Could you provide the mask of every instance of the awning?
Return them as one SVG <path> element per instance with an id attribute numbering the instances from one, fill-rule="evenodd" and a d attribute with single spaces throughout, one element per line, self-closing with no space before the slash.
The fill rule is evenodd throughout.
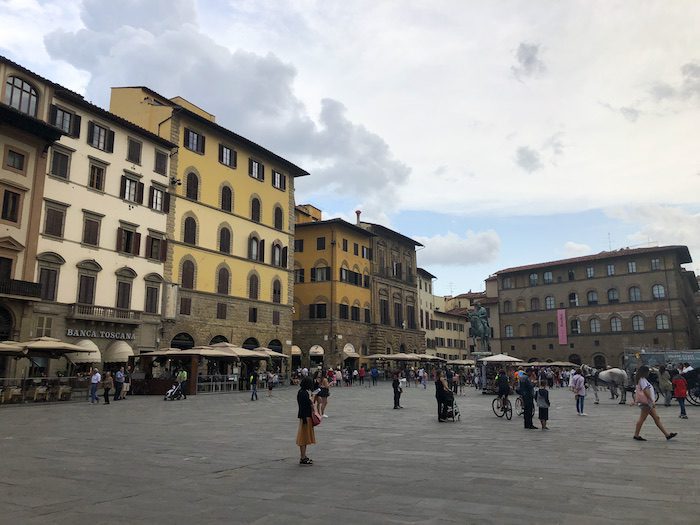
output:
<path id="1" fill-rule="evenodd" d="M 519 362 L 523 361 L 515 357 L 504 354 L 498 354 L 478 359 L 479 362 L 486 363 L 505 363 L 512 362 L 512 363 Z"/>
<path id="2" fill-rule="evenodd" d="M 360 356 L 356 351 L 354 347 L 351 343 L 348 343 L 344 346 L 343 351 L 344 355 L 348 358 L 359 358 Z"/>
<path id="3" fill-rule="evenodd" d="M 204 346 L 206 347 L 195 347 L 184 350 L 173 348 L 167 348 L 161 349 L 145 354 L 141 354 L 142 357 L 146 357 L 150 356 L 154 357 L 183 358 L 188 357 L 227 358 L 225 357 L 233 358 L 237 357 L 233 353 L 224 349 L 216 349 Z"/>
<path id="4" fill-rule="evenodd" d="M 471 366 L 475 364 L 474 360 L 467 359 L 464 359 L 460 360 L 453 360 L 447 361 L 446 365 L 456 365 L 467 366 Z"/>
<path id="5" fill-rule="evenodd" d="M 23 348 L 12 342 L 2 342 L 0 345 L 0 356 L 25 356 L 25 351 Z"/>
<path id="6" fill-rule="evenodd" d="M 283 358 L 288 359 L 286 358 L 290 357 L 283 353 L 278 352 L 265 347 L 259 347 L 254 350 L 257 351 L 262 352 L 266 354 L 267 356 L 272 357 L 279 358 Z"/>
<path id="7" fill-rule="evenodd" d="M 75 364 L 97 364 L 102 362 L 102 356 L 100 350 L 94 342 L 88 339 L 84 339 L 76 343 L 77 346 L 89 351 L 89 353 L 70 353 L 66 354 L 66 358 L 71 362 Z"/>
<path id="8" fill-rule="evenodd" d="M 221 342 L 210 346 L 210 348 L 217 349 L 221 349 L 227 352 L 229 352 L 234 356 L 240 358 L 245 358 L 256 357 L 261 359 L 265 359 L 269 357 L 265 352 L 258 351 L 254 350 L 249 350 L 235 345 L 231 343 Z"/>
<path id="9" fill-rule="evenodd" d="M 105 351 L 103 358 L 104 363 L 123 363 L 127 362 L 129 358 L 134 356 L 134 351 L 125 341 L 113 341 Z"/>
<path id="10" fill-rule="evenodd" d="M 302 352 L 299 346 L 293 345 L 291 348 L 291 352 L 292 356 L 301 355 L 302 353 Z"/>
<path id="11" fill-rule="evenodd" d="M 310 348 L 309 352 L 311 356 L 323 356 L 324 354 L 324 348 L 319 345 L 314 345 Z"/>

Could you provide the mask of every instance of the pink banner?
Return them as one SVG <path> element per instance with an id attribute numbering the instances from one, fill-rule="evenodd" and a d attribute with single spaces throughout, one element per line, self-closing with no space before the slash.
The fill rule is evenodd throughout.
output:
<path id="1" fill-rule="evenodd" d="M 568 344 L 567 334 L 567 330 L 566 309 L 557 309 L 557 324 L 559 343 L 560 345 L 564 345 Z"/>

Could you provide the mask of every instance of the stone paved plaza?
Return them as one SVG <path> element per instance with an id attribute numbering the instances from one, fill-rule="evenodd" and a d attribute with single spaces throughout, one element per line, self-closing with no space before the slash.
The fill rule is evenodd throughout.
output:
<path id="1" fill-rule="evenodd" d="M 437 423 L 433 385 L 426 390 L 406 388 L 402 400 L 403 410 L 392 410 L 391 385 L 382 382 L 377 388 L 333 388 L 327 418 L 317 430 L 317 445 L 309 448 L 314 466 L 300 466 L 294 441 L 297 426 L 295 388 L 277 389 L 270 400 L 263 391 L 258 402 L 251 403 L 246 393 L 192 396 L 185 401 L 165 402 L 160 397 L 136 397 L 107 406 L 79 403 L 0 408 L 0 522 L 17 524 L 208 523 L 628 523 L 698 523 L 700 519 L 700 409 L 689 407 L 689 420 L 679 420 L 677 406 L 659 409 L 665 424 L 680 435 L 668 443 L 649 420 L 642 434 L 650 440 L 644 444 L 631 439 L 637 408 L 618 405 L 602 396 L 600 406 L 587 400 L 588 417 L 577 417 L 568 390 L 552 391 L 551 431 L 524 430 L 521 417 L 509 422 L 495 417 L 490 408 L 492 398 L 470 389 L 459 400 L 462 422 Z"/>

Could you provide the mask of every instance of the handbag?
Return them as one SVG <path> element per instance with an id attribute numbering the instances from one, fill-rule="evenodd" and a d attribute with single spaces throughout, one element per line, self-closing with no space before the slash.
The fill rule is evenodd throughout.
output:
<path id="1" fill-rule="evenodd" d="M 635 402 L 641 405 L 650 405 L 650 402 L 645 392 L 641 388 L 639 384 L 638 383 L 635 389 L 635 397 L 634 395 Z"/>
<path id="2" fill-rule="evenodd" d="M 322 420 L 321 416 L 315 411 L 313 411 L 312 414 L 312 422 L 313 426 L 319 426 Z"/>

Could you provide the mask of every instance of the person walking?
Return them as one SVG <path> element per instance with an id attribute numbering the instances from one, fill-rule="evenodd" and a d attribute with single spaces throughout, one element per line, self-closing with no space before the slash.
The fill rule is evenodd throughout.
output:
<path id="1" fill-rule="evenodd" d="M 258 400 L 257 388 L 258 384 L 259 376 L 257 369 L 258 368 L 254 368 L 250 375 L 249 380 L 251 391 L 251 401 Z"/>
<path id="2" fill-rule="evenodd" d="M 313 410 L 313 406 L 310 395 L 310 391 L 313 387 L 313 381 L 307 376 L 301 380 L 299 390 L 297 394 L 298 414 L 299 424 L 296 439 L 296 443 L 300 450 L 300 459 L 299 463 L 303 465 L 312 465 L 313 461 L 306 455 L 307 446 L 316 443 L 312 418 Z"/>
<path id="3" fill-rule="evenodd" d="M 366 370 L 364 365 L 360 368 L 359 373 L 359 384 L 360 386 L 364 386 L 364 381 L 366 373 Z"/>
<path id="4" fill-rule="evenodd" d="M 110 372 L 105 372 L 105 376 L 103 380 L 104 398 L 105 404 L 110 404 L 109 395 L 110 391 L 114 386 L 114 381 L 112 376 Z"/>
<path id="5" fill-rule="evenodd" d="M 124 367 L 121 367 L 116 373 L 114 377 L 115 387 L 113 400 L 116 401 L 122 399 L 122 393 L 125 377 L 124 371 Z"/>
<path id="6" fill-rule="evenodd" d="M 99 399 L 97 395 L 97 389 L 102 380 L 102 378 L 97 368 L 93 368 L 91 378 L 90 393 L 90 397 L 91 403 L 99 403 Z"/>
<path id="7" fill-rule="evenodd" d="M 128 394 L 130 390 L 131 376 L 132 370 L 131 372 L 131 367 L 127 367 L 124 373 L 124 377 L 123 390 L 122 388 L 120 399 L 124 400 Z"/>
<path id="8" fill-rule="evenodd" d="M 392 384 L 394 399 L 394 409 L 398 409 L 402 408 L 400 405 L 400 399 L 402 391 L 400 384 L 399 377 L 398 373 L 395 373 Z"/>
<path id="9" fill-rule="evenodd" d="M 682 376 L 678 370 L 673 370 L 672 373 L 673 396 L 677 399 L 680 409 L 680 413 L 679 417 L 682 419 L 688 419 L 686 412 L 685 405 L 688 387 L 686 379 Z"/>
<path id="10" fill-rule="evenodd" d="M 659 430 L 663 433 L 668 441 L 677 435 L 677 433 L 669 433 L 662 423 L 656 411 L 654 402 L 655 396 L 654 388 L 648 380 L 649 372 L 649 366 L 643 365 L 637 370 L 635 379 L 636 385 L 634 396 L 635 402 L 640 408 L 640 416 L 636 424 L 633 439 L 640 441 L 647 441 L 640 434 L 643 425 L 647 417 L 651 416 Z"/>
<path id="11" fill-rule="evenodd" d="M 673 386 L 671 380 L 670 374 L 665 365 L 659 365 L 658 381 L 660 393 L 664 396 L 664 406 L 670 406 L 673 395 Z"/>
<path id="12" fill-rule="evenodd" d="M 187 382 L 188 376 L 187 372 L 185 368 L 181 368 L 178 373 L 176 377 L 180 387 L 180 391 L 183 397 L 183 399 L 187 399 Z"/>
<path id="13" fill-rule="evenodd" d="M 548 381 L 541 381 L 539 390 L 535 393 L 535 399 L 537 403 L 538 409 L 538 417 L 540 421 L 542 430 L 550 430 L 547 426 L 548 417 L 548 413 L 550 405 L 549 395 L 546 386 L 548 383 Z"/>
<path id="14" fill-rule="evenodd" d="M 341 387 L 342 385 L 342 373 L 339 367 L 335 372 L 335 382 L 337 387 Z"/>
<path id="15" fill-rule="evenodd" d="M 377 366 L 373 366 L 370 372 L 371 377 L 372 381 L 372 386 L 376 386 L 379 373 L 376 367 Z"/>
<path id="16" fill-rule="evenodd" d="M 582 371 L 579 369 L 574 371 L 574 375 L 570 381 L 570 389 L 575 394 L 576 406 L 577 412 L 579 416 L 588 416 L 584 412 L 585 390 L 585 379 Z"/>
<path id="17" fill-rule="evenodd" d="M 272 397 L 272 392 L 274 385 L 274 379 L 272 371 L 268 371 L 267 374 L 266 378 L 266 382 L 268 393 L 268 397 Z"/>
<path id="18" fill-rule="evenodd" d="M 534 410 L 534 387 L 530 379 L 530 374 L 528 370 L 528 373 L 521 376 L 519 383 L 519 394 L 523 397 L 524 421 L 524 429 L 537 429 L 538 427 L 534 426 L 533 422 Z"/>
<path id="19" fill-rule="evenodd" d="M 442 372 L 439 369 L 436 373 L 436 378 L 435 382 L 436 392 L 435 394 L 438 407 L 438 422 L 444 422 L 447 420 L 447 413 L 448 409 L 447 398 L 448 385 L 446 380 L 443 376 Z"/>

